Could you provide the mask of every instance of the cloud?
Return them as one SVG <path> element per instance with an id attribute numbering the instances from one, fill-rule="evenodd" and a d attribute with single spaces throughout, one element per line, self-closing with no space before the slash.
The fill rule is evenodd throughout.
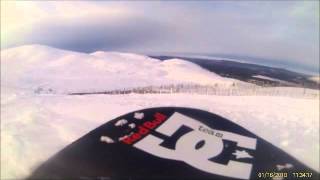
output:
<path id="1" fill-rule="evenodd" d="M 29 32 L 25 41 L 29 43 L 34 43 L 41 42 L 41 44 L 45 44 L 66 49 L 79 51 L 90 52 L 97 50 L 125 50 L 129 48 L 143 46 L 148 43 L 157 41 L 161 38 L 165 38 L 171 34 L 166 32 L 171 27 L 165 27 L 167 25 L 156 22 L 144 17 L 121 17 L 109 20 L 92 17 L 88 18 L 83 18 L 80 20 L 65 20 L 55 24 L 48 22 L 44 22 L 37 27 L 34 27 L 32 31 Z"/>
<path id="2" fill-rule="evenodd" d="M 215 54 L 231 54 L 241 56 L 250 56 L 286 62 L 290 64 L 300 64 L 318 71 L 319 63 L 319 1 L 279 1 L 252 2 L 244 1 L 239 2 L 225 1 L 206 1 L 196 2 L 192 1 L 154 2 L 147 1 L 127 2 L 51 2 L 36 2 L 26 1 L 13 2 L 3 1 L 1 5 L 1 26 L 6 28 L 1 28 L 1 48 L 31 43 L 39 43 L 72 50 L 88 52 L 99 50 L 128 51 L 145 53 L 152 52 L 206 53 Z"/>
<path id="3" fill-rule="evenodd" d="M 39 30 L 48 34 L 51 32 L 56 33 L 47 29 L 48 25 L 62 27 L 64 23 L 68 22 L 73 24 L 78 23 L 82 20 L 85 20 L 91 17 L 105 21 L 120 17 L 130 16 L 130 10 L 126 7 L 114 4 L 109 4 L 104 6 L 100 6 L 97 4 L 86 2 L 54 2 L 20 1 L 1 1 L 1 28 L 1 47 L 6 47 L 18 44 L 22 44 L 28 42 L 31 38 L 40 39 L 42 38 L 37 36 L 35 29 L 39 34 Z M 85 25 L 86 21 L 82 21 L 82 26 Z M 74 27 L 74 33 L 77 27 Z M 58 40 L 61 38 L 57 37 L 55 38 Z M 59 30 L 63 32 L 63 29 Z"/>

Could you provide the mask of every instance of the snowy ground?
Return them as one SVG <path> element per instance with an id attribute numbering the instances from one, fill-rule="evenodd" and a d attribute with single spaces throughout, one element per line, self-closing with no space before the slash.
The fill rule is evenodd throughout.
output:
<path id="1" fill-rule="evenodd" d="M 26 95 L 16 96 L 7 92 L 13 92 L 5 90 L 2 94 L 1 115 L 1 178 L 20 178 L 25 177 L 40 163 L 44 161 L 64 147 L 88 132 L 111 119 L 128 112 L 144 108 L 164 106 L 174 106 L 193 107 L 216 113 L 233 121 L 248 129 L 286 151 L 306 164 L 319 171 L 319 99 L 303 99 L 283 97 L 241 96 L 214 96 L 183 94 L 168 94 L 156 95 L 150 94 L 140 95 L 136 94 L 120 95 L 100 95 L 78 96 L 56 95 Z"/>
<path id="2" fill-rule="evenodd" d="M 194 94 L 140 94 L 71 96 L 66 94 L 72 92 L 92 92 L 155 85 L 159 86 L 169 84 L 192 84 L 217 86 L 226 89 L 234 87 L 246 92 L 255 85 L 220 76 L 210 72 L 192 63 L 177 59 L 173 59 L 165 62 L 140 55 L 111 52 L 97 52 L 88 54 L 62 50 L 39 45 L 32 45 L 19 47 L 1 51 L 1 179 L 16 179 L 26 177 L 41 163 L 69 144 L 95 128 L 120 115 L 133 111 L 145 108 L 164 106 L 176 106 L 191 107 L 211 111 L 237 123 L 289 153 L 314 169 L 319 171 L 319 91 L 294 88 L 261 88 L 263 93 L 240 94 L 243 96 L 204 95 Z M 49 94 L 39 93 L 40 89 L 45 89 Z"/>

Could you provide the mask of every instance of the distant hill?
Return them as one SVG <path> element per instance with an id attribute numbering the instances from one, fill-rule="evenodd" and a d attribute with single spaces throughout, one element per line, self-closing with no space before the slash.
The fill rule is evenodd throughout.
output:
<path id="1" fill-rule="evenodd" d="M 149 56 L 151 57 L 163 60 L 166 60 L 174 58 L 178 58 L 186 60 L 197 64 L 202 67 L 223 77 L 227 77 L 237 79 L 243 81 L 253 83 L 262 86 L 281 87 L 285 86 L 294 87 L 301 87 L 313 89 L 319 89 L 319 83 L 318 83 L 312 79 L 313 77 L 309 75 L 291 71 L 281 68 L 270 67 L 263 65 L 252 64 L 250 63 L 239 62 L 221 59 L 196 58 L 190 57 L 168 56 Z"/>

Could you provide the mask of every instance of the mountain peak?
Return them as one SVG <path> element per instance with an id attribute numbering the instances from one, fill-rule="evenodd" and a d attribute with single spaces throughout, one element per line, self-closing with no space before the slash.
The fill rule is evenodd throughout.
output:
<path id="1" fill-rule="evenodd" d="M 45 85 L 57 91 L 62 92 L 87 91 L 98 91 L 149 86 L 157 86 L 173 84 L 199 84 L 206 85 L 220 83 L 218 84 L 231 85 L 235 80 L 224 78 L 214 73 L 208 71 L 193 63 L 185 61 L 181 59 L 174 59 L 162 61 L 143 55 L 127 53 L 98 51 L 90 54 L 63 50 L 42 45 L 27 45 L 6 50 L 1 55 L 2 64 L 1 69 L 3 84 L 9 84 L 13 86 L 18 86 L 31 89 Z"/>

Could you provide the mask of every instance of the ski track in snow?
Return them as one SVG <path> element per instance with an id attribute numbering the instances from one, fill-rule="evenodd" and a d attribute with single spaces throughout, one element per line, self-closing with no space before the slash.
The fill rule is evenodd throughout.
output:
<path id="1" fill-rule="evenodd" d="M 145 108 L 165 106 L 179 106 L 195 108 L 206 110 L 217 114 L 233 121 L 246 128 L 254 133 L 279 147 L 314 169 L 319 170 L 319 124 L 318 120 L 319 114 L 319 100 L 315 99 L 299 99 L 284 97 L 280 97 L 224 96 L 213 96 L 182 94 L 168 94 L 156 95 L 148 94 L 144 95 L 134 94 L 126 95 L 95 95 L 85 96 L 47 95 L 29 96 L 18 98 L 13 98 L 1 105 L 1 147 L 3 147 L 1 153 L 1 178 L 19 178 L 28 176 L 39 164 L 44 161 L 67 145 L 79 138 L 90 131 L 112 119 L 123 114 Z"/>

